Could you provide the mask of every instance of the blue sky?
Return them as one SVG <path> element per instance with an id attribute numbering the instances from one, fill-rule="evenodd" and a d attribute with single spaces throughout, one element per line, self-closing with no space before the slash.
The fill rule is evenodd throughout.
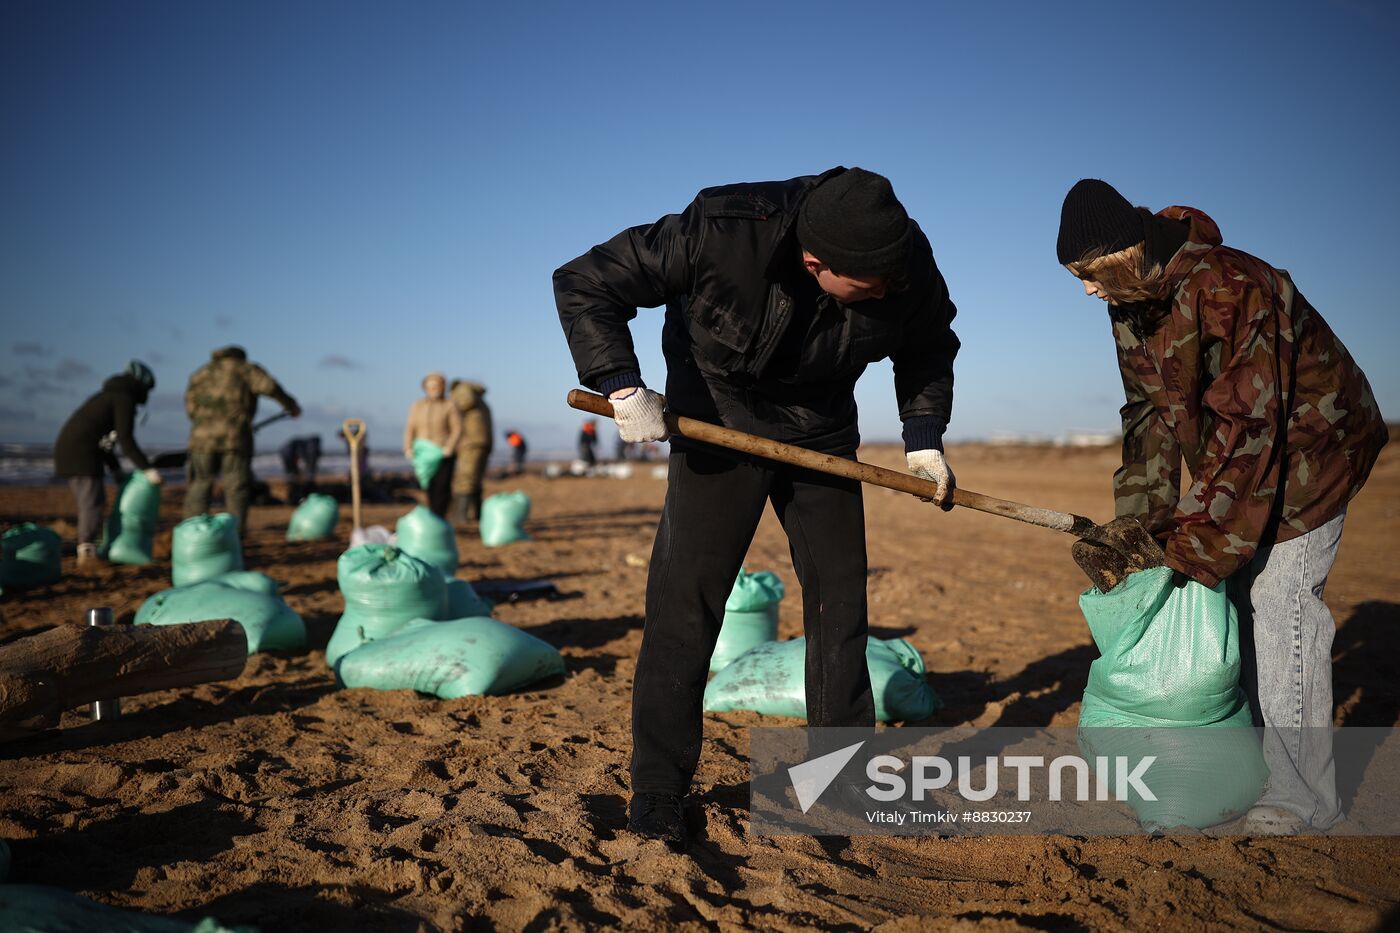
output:
<path id="1" fill-rule="evenodd" d="M 265 449 L 292 433 L 329 432 L 348 414 L 366 417 L 377 449 L 396 442 L 422 374 L 433 369 L 486 382 L 499 427 L 520 426 L 539 449 L 568 447 L 578 420 L 561 399 L 576 381 L 552 304 L 552 269 L 621 229 L 682 208 L 700 187 L 861 166 L 884 173 L 928 234 L 960 312 L 954 437 L 1114 428 L 1121 394 L 1104 311 L 1054 261 L 1060 200 L 1077 178 L 1104 177 L 1141 205 L 1191 204 L 1213 215 L 1229 243 L 1287 269 L 1365 367 L 1387 416 L 1400 414 L 1400 304 L 1391 277 L 1400 247 L 1396 104 L 1400 15 L 1386 2 L 1151 4 L 942 3 L 474 4 L 462 2 L 6 2 L 0 10 L 0 440 L 50 441 L 68 412 L 134 355 L 151 363 L 161 380 L 142 436 L 159 446 L 185 436 L 180 397 L 186 377 L 218 345 L 240 342 L 305 405 L 307 418 L 266 432 Z M 899 433 L 889 371 L 873 366 L 857 389 L 866 439 L 892 439 Z M 661 385 L 660 311 L 643 311 L 633 329 L 646 377 Z"/>

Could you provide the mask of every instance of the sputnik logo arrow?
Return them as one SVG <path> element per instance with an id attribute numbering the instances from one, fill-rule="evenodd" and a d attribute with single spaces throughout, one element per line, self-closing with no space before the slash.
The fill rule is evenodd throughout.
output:
<path id="1" fill-rule="evenodd" d="M 815 804 L 822 794 L 863 745 L 863 741 L 807 761 L 788 769 L 788 773 L 801 810 L 804 814 Z"/>

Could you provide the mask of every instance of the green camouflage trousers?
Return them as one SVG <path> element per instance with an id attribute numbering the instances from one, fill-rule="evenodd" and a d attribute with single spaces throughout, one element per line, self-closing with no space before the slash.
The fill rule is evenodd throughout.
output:
<path id="1" fill-rule="evenodd" d="M 245 529 L 252 484 L 251 455 L 243 452 L 212 450 L 190 450 L 188 462 L 188 482 L 183 515 L 187 518 L 206 513 L 208 509 L 211 487 L 216 473 L 221 473 L 225 509 L 237 519 L 240 533 Z"/>

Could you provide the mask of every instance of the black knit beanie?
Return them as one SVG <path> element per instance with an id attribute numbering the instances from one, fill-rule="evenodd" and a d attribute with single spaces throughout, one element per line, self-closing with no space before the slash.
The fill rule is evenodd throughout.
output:
<path id="1" fill-rule="evenodd" d="M 1084 178 L 1071 188 L 1063 203 L 1057 246 L 1057 256 L 1061 264 L 1077 262 L 1091 249 L 1102 249 L 1107 253 L 1118 252 L 1144 240 L 1145 232 L 1141 215 L 1118 191 L 1104 181 Z"/>
<path id="2" fill-rule="evenodd" d="M 886 177 L 860 168 L 853 168 L 829 179 L 808 193 L 801 205 L 797 222 L 797 235 L 802 246 L 837 273 L 852 276 L 892 276 L 906 271 L 913 225 Z"/>

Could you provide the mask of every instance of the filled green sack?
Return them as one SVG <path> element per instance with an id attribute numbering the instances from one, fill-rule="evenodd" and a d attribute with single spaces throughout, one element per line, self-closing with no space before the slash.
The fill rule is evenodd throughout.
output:
<path id="1" fill-rule="evenodd" d="M 56 583 L 61 578 L 61 538 L 52 529 L 29 522 L 7 529 L 0 538 L 0 592 Z"/>
<path id="2" fill-rule="evenodd" d="M 806 639 L 801 637 L 787 641 L 765 643 L 752 648 L 719 671 L 705 688 L 703 708 L 708 712 L 751 710 L 764 714 L 806 719 L 805 670 Z M 902 639 L 884 640 L 869 637 L 866 651 L 877 722 L 924 720 L 942 705 L 927 681 L 922 657 L 910 644 Z"/>
<path id="3" fill-rule="evenodd" d="M 210 582 L 216 582 L 222 585 L 236 589 L 276 596 L 281 586 L 278 582 L 265 574 L 255 571 L 234 571 L 211 578 Z"/>
<path id="4" fill-rule="evenodd" d="M 105 905 L 55 887 L 25 884 L 0 885 L 0 929 L 9 933 L 165 933 L 257 933 L 257 928 L 249 926 L 225 926 L 210 916 L 195 922 L 174 917 L 136 912 Z"/>
<path id="5" fill-rule="evenodd" d="M 454 529 L 447 521 L 423 506 L 417 506 L 398 520 L 395 529 L 395 544 L 401 550 L 439 568 L 449 579 L 455 574 L 458 563 L 458 553 Z"/>
<path id="6" fill-rule="evenodd" d="M 517 491 L 510 493 L 500 493 L 488 497 L 481 505 L 479 527 L 482 543 L 489 547 L 502 546 L 516 541 L 527 540 L 528 536 L 523 529 L 523 524 L 528 518 L 530 510 L 530 498 L 525 492 Z"/>
<path id="7" fill-rule="evenodd" d="M 427 489 L 446 455 L 443 448 L 432 442 L 419 438 L 414 440 L 412 447 L 412 462 L 415 475 L 421 487 Z"/>
<path id="8" fill-rule="evenodd" d="M 337 566 L 338 582 L 347 606 L 326 647 L 326 661 L 333 669 L 343 655 L 365 643 L 390 636 L 412 619 L 441 619 L 445 610 L 446 582 L 439 569 L 391 545 L 367 544 L 347 551 L 339 558 Z"/>
<path id="9" fill-rule="evenodd" d="M 468 581 L 455 578 L 446 578 L 446 608 L 443 617 L 447 619 L 457 619 L 490 615 L 494 605 L 479 595 Z"/>
<path id="10" fill-rule="evenodd" d="M 174 529 L 172 545 L 172 582 L 178 587 L 199 583 L 230 572 L 244 569 L 236 517 L 226 512 L 212 515 L 194 516 L 179 523 Z"/>
<path id="11" fill-rule="evenodd" d="M 337 501 L 331 496 L 319 493 L 311 493 L 297 507 L 290 518 L 286 537 L 287 541 L 300 541 L 319 540 L 331 536 L 338 520 L 339 506 Z"/>
<path id="12" fill-rule="evenodd" d="M 160 487 L 153 485 L 141 470 L 127 474 L 118 493 L 116 506 L 110 514 L 104 527 L 104 537 L 99 551 L 109 562 L 135 565 L 149 565 L 152 561 L 152 549 L 160 508 Z"/>
<path id="13" fill-rule="evenodd" d="M 1240 679 L 1238 616 L 1223 582 L 1212 589 L 1190 580 L 1177 588 L 1169 566 L 1134 572 L 1108 594 L 1091 587 L 1080 596 L 1080 606 L 1101 656 L 1092 663 L 1081 708 L 1079 742 L 1086 755 L 1156 755 L 1150 787 L 1157 801 L 1128 798 L 1142 824 L 1149 830 L 1182 825 L 1201 828 L 1230 820 L 1248 810 L 1261 794 L 1268 773 Z"/>
<path id="14" fill-rule="evenodd" d="M 134 624 L 170 625 L 230 618 L 240 623 L 246 633 L 249 654 L 265 650 L 289 650 L 305 648 L 307 640 L 303 619 L 275 594 L 229 585 L 216 579 L 186 586 L 167 589 L 148 598 L 136 613 Z M 246 586 L 253 581 L 238 580 Z"/>
<path id="15" fill-rule="evenodd" d="M 784 584 L 774 573 L 763 571 L 751 574 L 741 569 L 727 601 L 722 625 L 709 667 L 711 673 L 717 672 L 750 649 L 764 643 L 775 641 L 777 637 L 778 607 L 784 595 Z"/>
<path id="16" fill-rule="evenodd" d="M 498 620 L 483 617 L 438 621 L 422 619 L 409 622 L 391 636 L 364 645 L 344 655 L 336 671 L 345 687 L 369 687 L 382 690 L 411 689 L 446 699 L 505 693 L 565 672 L 564 659 L 553 646 L 536 637 Z"/>

